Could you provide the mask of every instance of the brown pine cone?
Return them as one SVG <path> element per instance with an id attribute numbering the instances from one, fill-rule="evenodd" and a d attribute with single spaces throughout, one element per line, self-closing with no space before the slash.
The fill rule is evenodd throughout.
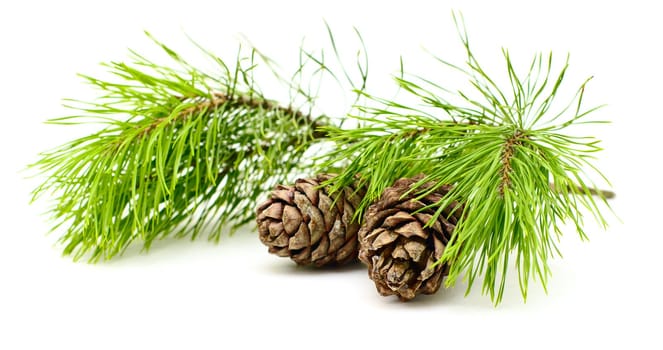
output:
<path id="1" fill-rule="evenodd" d="M 297 180 L 294 186 L 276 186 L 267 201 L 257 207 L 257 221 L 260 239 L 268 248 L 269 252 L 282 257 L 289 257 L 300 265 L 313 265 L 319 267 L 327 265 L 341 265 L 357 259 L 358 249 L 357 233 L 360 225 L 352 218 L 362 197 L 363 193 L 354 193 L 355 189 L 350 187 L 344 189 L 336 201 L 330 196 L 327 188 L 318 188 L 320 184 L 334 176 L 322 174 L 314 178 Z"/>
<path id="2" fill-rule="evenodd" d="M 455 202 L 446 208 L 431 227 L 424 227 L 430 220 L 436 210 L 428 209 L 416 212 L 427 205 L 437 202 L 450 191 L 451 187 L 446 185 L 419 200 L 415 200 L 416 194 L 412 193 L 405 195 L 414 183 L 422 179 L 421 175 L 410 179 L 400 179 L 384 191 L 380 199 L 369 208 L 366 214 L 364 223 L 359 232 L 360 251 L 358 258 L 369 267 L 369 276 L 375 283 L 378 291 L 382 296 L 397 295 L 401 301 L 412 300 L 418 293 L 433 294 L 439 289 L 443 278 L 449 273 L 447 264 L 432 266 L 442 255 L 462 211 L 461 207 Z M 430 188 L 431 184 L 424 185 L 419 189 Z"/>

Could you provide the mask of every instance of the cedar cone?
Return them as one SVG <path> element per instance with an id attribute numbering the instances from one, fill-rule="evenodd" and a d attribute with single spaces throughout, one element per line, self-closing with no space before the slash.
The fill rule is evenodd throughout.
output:
<path id="1" fill-rule="evenodd" d="M 319 267 L 327 265 L 341 265 L 357 259 L 358 249 L 357 233 L 360 226 L 353 218 L 356 209 L 364 193 L 355 193 L 355 188 L 347 187 L 334 198 L 329 195 L 328 188 L 320 188 L 319 185 L 334 176 L 322 174 L 310 179 L 298 179 L 293 186 L 277 185 L 267 201 L 257 207 L 257 221 L 260 239 L 268 248 L 269 252 L 282 257 L 289 257 L 300 265 L 313 265 Z"/>
<path id="2" fill-rule="evenodd" d="M 424 177 L 420 175 L 414 178 L 397 180 L 392 187 L 386 189 L 379 200 L 369 207 L 365 217 L 365 221 L 359 232 L 360 251 L 359 259 L 369 267 L 369 276 L 375 283 L 378 291 L 382 296 L 397 295 L 401 301 L 412 300 L 418 293 L 433 294 L 439 289 L 443 279 L 448 273 L 448 264 L 432 265 L 441 257 L 462 212 L 462 208 L 455 201 L 444 210 L 431 227 L 425 227 L 435 212 L 434 208 L 421 209 L 442 199 L 451 189 L 450 185 L 443 185 L 435 191 L 418 200 L 416 193 L 407 193 L 412 185 Z M 429 188 L 433 185 L 429 183 L 422 186 L 414 192 Z"/>

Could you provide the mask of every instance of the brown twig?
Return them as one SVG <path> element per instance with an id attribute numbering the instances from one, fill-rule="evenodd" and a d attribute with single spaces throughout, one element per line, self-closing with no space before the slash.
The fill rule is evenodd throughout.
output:
<path id="1" fill-rule="evenodd" d="M 589 194 L 593 196 L 599 196 L 603 197 L 607 199 L 612 199 L 616 197 L 615 192 L 608 190 L 589 188 L 588 189 Z M 580 186 L 574 183 L 573 187 L 570 186 L 566 188 L 566 191 L 572 193 L 585 194 L 584 189 Z M 554 185 L 551 182 L 550 186 L 553 191 L 558 191 L 562 193 L 563 189 L 556 189 Z"/>
<path id="2" fill-rule="evenodd" d="M 309 114 L 305 114 L 299 110 L 295 110 L 290 106 L 284 107 L 266 99 L 258 98 L 254 98 L 251 96 L 233 96 L 220 92 L 212 92 L 212 98 L 200 101 L 196 104 L 181 111 L 174 119 L 170 119 L 163 117 L 154 119 L 154 121 L 140 131 L 140 136 L 146 135 L 165 122 L 172 122 L 186 119 L 191 116 L 204 111 L 217 108 L 222 105 L 228 103 L 236 107 L 245 107 L 253 109 L 261 109 L 269 111 L 277 111 L 286 115 L 290 115 L 301 124 L 310 126 L 313 130 L 312 138 L 316 139 L 327 138 L 327 133 L 318 129 L 323 126 L 318 120 L 322 117 L 315 119 Z M 189 97 L 176 97 L 182 102 L 192 99 Z"/>
<path id="3" fill-rule="evenodd" d="M 506 140 L 503 146 L 502 158 L 501 159 L 502 164 L 501 177 L 501 181 L 499 185 L 499 190 L 500 196 L 503 196 L 505 188 L 507 188 L 511 185 L 511 181 L 510 176 L 512 169 L 511 164 L 511 160 L 514 154 L 515 146 L 521 143 L 521 139 L 525 137 L 523 133 L 518 129 L 511 137 Z"/>

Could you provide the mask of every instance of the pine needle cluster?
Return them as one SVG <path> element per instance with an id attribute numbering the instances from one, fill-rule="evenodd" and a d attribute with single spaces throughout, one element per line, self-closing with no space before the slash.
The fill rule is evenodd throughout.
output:
<path id="1" fill-rule="evenodd" d="M 289 105 L 283 106 L 264 97 L 252 75 L 260 54 L 253 50 L 247 55 L 241 49 L 235 62 L 229 64 L 207 51 L 201 49 L 215 64 L 216 70 L 210 74 L 193 66 L 174 51 L 150 36 L 169 58 L 173 67 L 157 64 L 136 52 L 131 52 L 132 63 L 109 63 L 105 65 L 114 78 L 105 80 L 87 76 L 82 77 L 102 93 L 94 102 L 70 101 L 77 115 L 49 120 L 51 124 L 70 125 L 93 123 L 102 125 L 98 132 L 75 140 L 47 152 L 32 166 L 48 177 L 34 192 L 35 198 L 50 194 L 58 199 L 50 211 L 55 223 L 53 230 L 63 227 L 64 254 L 93 261 L 111 258 L 121 253 L 134 241 L 142 242 L 146 250 L 154 240 L 171 235 L 194 239 L 205 231 L 211 240 L 218 240 L 224 227 L 234 229 L 252 220 L 255 201 L 275 185 L 286 181 L 306 164 L 301 158 L 313 141 L 324 136 L 315 130 L 327 119 L 323 117 L 312 118 L 309 113 L 313 105 L 310 99 L 296 109 Z M 304 90 L 294 92 L 301 95 Z"/>
<path id="2" fill-rule="evenodd" d="M 545 289 L 550 274 L 549 260 L 560 252 L 556 244 L 567 222 L 572 223 L 581 238 L 587 239 L 583 226 L 583 216 L 588 213 L 605 227 L 606 223 L 599 206 L 612 193 L 597 191 L 592 179 L 606 179 L 592 162 L 595 153 L 601 150 L 597 138 L 569 136 L 569 129 L 582 124 L 595 124 L 603 121 L 589 119 L 588 115 L 599 107 L 585 108 L 582 103 L 587 80 L 580 86 L 572 99 L 553 110 L 568 67 L 568 58 L 556 73 L 552 53 L 535 55 L 526 71 L 517 71 L 508 50 L 501 51 L 509 85 L 500 85 L 497 78 L 486 71 L 475 56 L 462 22 L 456 21 L 466 56 L 465 65 L 456 65 L 434 56 L 442 67 L 462 74 L 469 83 L 469 89 L 450 90 L 424 77 L 407 75 L 403 69 L 395 79 L 400 89 L 417 98 L 420 104 L 412 105 L 365 94 L 372 105 L 358 108 L 365 114 L 354 117 L 361 126 L 350 129 L 325 127 L 337 148 L 326 155 L 326 164 L 349 160 L 343 172 L 329 183 L 339 189 L 360 178 L 360 186 L 367 187 L 367 194 L 358 209 L 357 217 L 361 218 L 366 209 L 397 179 L 422 174 L 426 175 L 415 187 L 431 182 L 435 185 L 420 193 L 421 197 L 444 185 L 453 184 L 453 190 L 442 200 L 434 205 L 437 210 L 431 224 L 453 200 L 464 203 L 464 212 L 452 239 L 438 263 L 449 263 L 451 267 L 446 284 L 451 287 L 462 275 L 468 283 L 468 294 L 477 279 L 483 278 L 483 292 L 489 294 L 495 303 L 501 302 L 509 269 L 515 262 L 522 296 L 526 298 L 530 279 L 537 277 Z"/>

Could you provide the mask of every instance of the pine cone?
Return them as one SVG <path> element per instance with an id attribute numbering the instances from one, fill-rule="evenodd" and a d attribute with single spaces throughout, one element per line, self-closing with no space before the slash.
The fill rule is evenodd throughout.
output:
<path id="1" fill-rule="evenodd" d="M 439 289 L 443 278 L 449 273 L 447 264 L 432 266 L 442 255 L 462 211 L 461 207 L 455 202 L 446 208 L 431 227 L 424 227 L 431 219 L 435 209 L 427 209 L 416 212 L 427 205 L 437 202 L 451 190 L 451 186 L 446 185 L 419 200 L 415 200 L 417 194 L 411 193 L 403 197 L 413 184 L 422 179 L 422 175 L 409 179 L 400 179 L 384 191 L 380 199 L 369 208 L 366 214 L 364 223 L 359 232 L 360 251 L 359 259 L 367 265 L 369 276 L 375 283 L 379 293 L 384 296 L 397 295 L 401 301 L 410 300 L 420 293 L 433 294 Z M 430 188 L 431 184 L 425 184 L 420 189 Z"/>
<path id="2" fill-rule="evenodd" d="M 298 179 L 293 186 L 278 185 L 272 192 L 269 199 L 257 207 L 257 221 L 260 239 L 268 248 L 269 252 L 282 257 L 289 257 L 300 265 L 313 265 L 319 267 L 327 265 L 341 265 L 357 259 L 358 249 L 357 233 L 360 225 L 353 219 L 355 209 L 363 197 L 363 193 L 354 193 L 355 189 L 350 187 L 344 189 L 336 201 L 330 196 L 327 188 L 317 188 L 322 183 L 334 176 L 323 174 L 310 179 Z"/>

